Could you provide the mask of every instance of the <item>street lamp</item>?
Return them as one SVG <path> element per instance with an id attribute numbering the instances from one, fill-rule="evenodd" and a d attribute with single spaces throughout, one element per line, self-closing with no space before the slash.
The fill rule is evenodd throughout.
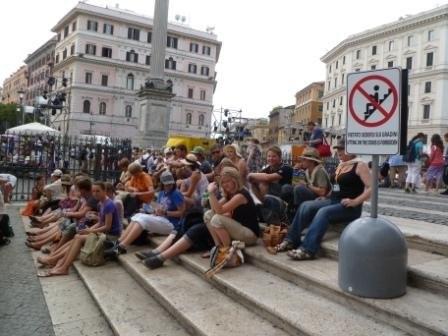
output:
<path id="1" fill-rule="evenodd" d="M 20 90 L 18 91 L 20 102 L 20 107 L 22 114 L 22 126 L 25 122 L 25 114 L 23 106 L 23 100 L 25 92 L 26 91 Z"/>

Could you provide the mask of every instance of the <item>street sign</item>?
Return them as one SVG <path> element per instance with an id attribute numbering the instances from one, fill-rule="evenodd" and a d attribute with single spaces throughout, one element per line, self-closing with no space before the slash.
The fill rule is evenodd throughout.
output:
<path id="1" fill-rule="evenodd" d="M 401 88 L 401 69 L 397 68 L 391 68 L 382 70 L 350 73 L 347 77 L 347 112 L 346 149 L 348 153 L 355 154 L 397 154 L 400 148 Z"/>

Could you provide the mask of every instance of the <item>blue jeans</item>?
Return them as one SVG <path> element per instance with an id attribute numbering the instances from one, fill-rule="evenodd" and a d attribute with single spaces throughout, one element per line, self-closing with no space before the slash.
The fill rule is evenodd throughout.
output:
<path id="1" fill-rule="evenodd" d="M 355 207 L 345 207 L 337 200 L 326 199 L 322 200 L 307 201 L 302 203 L 295 216 L 291 227 L 288 233 L 287 240 L 293 243 L 294 247 L 302 246 L 307 252 L 313 255 L 317 253 L 324 235 L 330 223 L 346 222 L 350 222 L 360 217 L 362 210 L 362 205 Z M 310 227 L 303 241 L 301 241 L 301 233 L 306 226 Z"/>

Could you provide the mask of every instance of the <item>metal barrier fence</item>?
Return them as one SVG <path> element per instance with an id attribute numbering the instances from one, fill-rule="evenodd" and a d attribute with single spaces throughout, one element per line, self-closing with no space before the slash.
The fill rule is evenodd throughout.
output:
<path id="1" fill-rule="evenodd" d="M 0 173 L 8 173 L 17 177 L 17 182 L 13 192 L 12 201 L 24 201 L 30 198 L 35 179 L 39 175 L 46 177 L 48 183 L 50 174 L 56 169 L 61 169 L 63 173 L 73 175 L 80 172 L 86 173 L 95 180 L 114 181 L 118 178 L 120 172 L 117 166 L 118 161 L 123 157 L 131 158 L 132 152 L 132 147 L 130 139 L 117 139 L 89 137 L 69 137 L 46 135 L 18 134 L 5 134 L 1 136 L 0 149 Z"/>

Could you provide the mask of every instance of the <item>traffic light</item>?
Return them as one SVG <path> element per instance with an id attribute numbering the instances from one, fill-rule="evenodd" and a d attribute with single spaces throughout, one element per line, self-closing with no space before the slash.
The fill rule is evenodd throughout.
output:
<path id="1" fill-rule="evenodd" d="M 226 109 L 224 111 L 224 116 L 227 117 L 229 112 L 229 111 L 230 110 Z"/>
<path id="2" fill-rule="evenodd" d="M 63 87 L 67 87 L 67 78 L 63 77 L 62 80 L 62 85 Z"/>

